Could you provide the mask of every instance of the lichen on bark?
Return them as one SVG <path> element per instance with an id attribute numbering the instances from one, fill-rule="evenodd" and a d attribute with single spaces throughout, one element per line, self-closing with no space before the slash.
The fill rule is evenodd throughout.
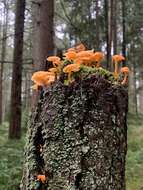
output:
<path id="1" fill-rule="evenodd" d="M 93 74 L 82 80 L 78 79 L 74 82 L 68 85 L 64 85 L 62 77 L 45 91 L 44 98 L 40 100 L 36 110 L 32 115 L 28 133 L 28 139 L 25 152 L 25 166 L 23 172 L 23 177 L 21 187 L 22 190 L 31 190 L 35 188 L 35 175 L 42 174 L 46 175 L 47 179 L 45 186 L 49 190 L 121 190 L 125 190 L 125 160 L 127 148 L 127 128 L 126 121 L 128 102 L 127 90 L 123 86 L 113 84 L 101 76 Z"/>

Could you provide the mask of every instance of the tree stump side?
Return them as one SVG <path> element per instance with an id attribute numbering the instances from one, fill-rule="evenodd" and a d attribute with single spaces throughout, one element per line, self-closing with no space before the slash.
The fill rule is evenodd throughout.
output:
<path id="1" fill-rule="evenodd" d="M 39 104 L 34 114 L 33 112 L 28 134 L 28 141 L 26 147 L 25 155 L 26 159 L 23 171 L 23 177 L 21 187 L 22 190 L 34 190 L 36 182 L 36 175 L 42 174 L 46 175 L 46 181 L 42 188 L 50 190 L 125 190 L 125 162 L 127 147 L 127 128 L 126 119 L 128 107 L 128 95 L 127 91 L 123 86 L 111 84 L 109 81 L 99 76 L 93 75 L 81 81 L 76 81 L 68 86 L 64 85 L 62 81 L 58 81 L 45 92 L 44 99 Z"/>

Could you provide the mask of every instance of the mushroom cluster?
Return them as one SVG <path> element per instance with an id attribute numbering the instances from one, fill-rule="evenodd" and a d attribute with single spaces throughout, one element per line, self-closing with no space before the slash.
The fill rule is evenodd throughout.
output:
<path id="1" fill-rule="evenodd" d="M 81 43 L 75 47 L 69 49 L 64 53 L 62 61 L 60 57 L 56 56 L 49 56 L 46 61 L 52 62 L 53 68 L 51 68 L 47 71 L 39 71 L 34 73 L 32 77 L 32 81 L 35 83 L 32 87 L 33 89 L 38 90 L 40 86 L 44 87 L 49 85 L 53 83 L 55 80 L 59 79 L 61 73 L 65 73 L 66 76 L 67 74 L 67 78 L 68 84 L 74 81 L 74 79 L 73 74 L 76 73 L 81 72 L 81 71 L 83 67 L 94 68 L 98 71 L 102 70 L 101 64 L 104 58 L 104 53 L 100 52 L 96 52 L 93 50 L 86 50 L 85 46 Z M 113 75 L 115 81 L 119 81 L 119 63 L 125 60 L 125 58 L 121 55 L 113 55 L 112 57 L 112 61 L 114 64 L 114 71 Z M 126 85 L 129 72 L 129 68 L 127 67 L 123 67 L 120 73 L 124 74 L 124 78 L 121 84 Z"/>

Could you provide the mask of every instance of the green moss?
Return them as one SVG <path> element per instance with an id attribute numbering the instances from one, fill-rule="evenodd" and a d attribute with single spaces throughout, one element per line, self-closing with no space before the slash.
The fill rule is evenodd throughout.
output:
<path id="1" fill-rule="evenodd" d="M 109 71 L 101 67 L 99 68 L 86 66 L 82 65 L 80 71 L 78 72 L 73 73 L 72 78 L 73 76 L 73 79 L 78 77 L 82 79 L 84 79 L 88 77 L 89 77 L 94 74 L 98 76 L 100 76 L 113 83 L 116 82 L 114 78 L 113 73 L 112 73 Z M 67 85 L 69 84 L 67 80 L 65 80 L 65 84 Z"/>

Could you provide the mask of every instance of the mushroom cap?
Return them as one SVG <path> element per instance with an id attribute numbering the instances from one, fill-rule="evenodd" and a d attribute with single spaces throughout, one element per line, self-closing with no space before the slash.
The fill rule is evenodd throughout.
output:
<path id="1" fill-rule="evenodd" d="M 81 43 L 79 44 L 75 47 L 76 52 L 86 51 L 84 50 L 86 50 L 85 46 Z"/>
<path id="2" fill-rule="evenodd" d="M 69 60 L 75 60 L 77 56 L 77 53 L 74 51 L 68 51 L 68 52 L 64 54 L 66 59 Z"/>
<path id="3" fill-rule="evenodd" d="M 55 76 L 50 76 L 46 78 L 45 81 L 45 86 L 47 86 L 54 82 L 55 80 Z"/>
<path id="4" fill-rule="evenodd" d="M 39 175 L 38 174 L 37 179 L 43 183 L 47 180 L 46 179 L 45 175 Z"/>
<path id="5" fill-rule="evenodd" d="M 121 73 L 127 73 L 127 75 L 130 71 L 128 67 L 122 67 L 121 69 Z"/>
<path id="6" fill-rule="evenodd" d="M 92 50 L 88 50 L 86 51 L 82 51 L 78 53 L 77 54 L 77 58 L 87 57 L 91 57 L 93 55 L 93 51 Z"/>
<path id="7" fill-rule="evenodd" d="M 92 56 L 91 60 L 93 61 L 100 62 L 102 61 L 104 57 L 104 53 L 100 52 L 95 52 Z"/>
<path id="8" fill-rule="evenodd" d="M 60 63 L 61 59 L 60 57 L 56 56 L 49 56 L 47 59 L 47 61 L 50 61 L 57 64 Z"/>
<path id="9" fill-rule="evenodd" d="M 52 73 L 56 73 L 57 72 L 57 68 L 50 68 L 48 71 Z"/>
<path id="10" fill-rule="evenodd" d="M 31 80 L 37 84 L 38 85 L 42 86 L 47 85 L 48 80 L 49 81 L 53 81 L 53 78 L 55 78 L 55 74 L 51 72 L 45 71 L 37 71 L 39 72 L 35 72 L 32 76 Z"/>
<path id="11" fill-rule="evenodd" d="M 73 63 L 75 64 L 71 64 L 64 67 L 63 72 L 65 73 L 78 72 L 80 70 L 80 66 L 81 65 L 77 64 Z"/>
<path id="12" fill-rule="evenodd" d="M 115 62 L 120 62 L 125 60 L 125 57 L 121 55 L 113 55 L 112 57 L 112 61 Z"/>
<path id="13" fill-rule="evenodd" d="M 70 48 L 66 51 L 68 52 L 72 51 L 76 52 L 75 48 Z"/>

